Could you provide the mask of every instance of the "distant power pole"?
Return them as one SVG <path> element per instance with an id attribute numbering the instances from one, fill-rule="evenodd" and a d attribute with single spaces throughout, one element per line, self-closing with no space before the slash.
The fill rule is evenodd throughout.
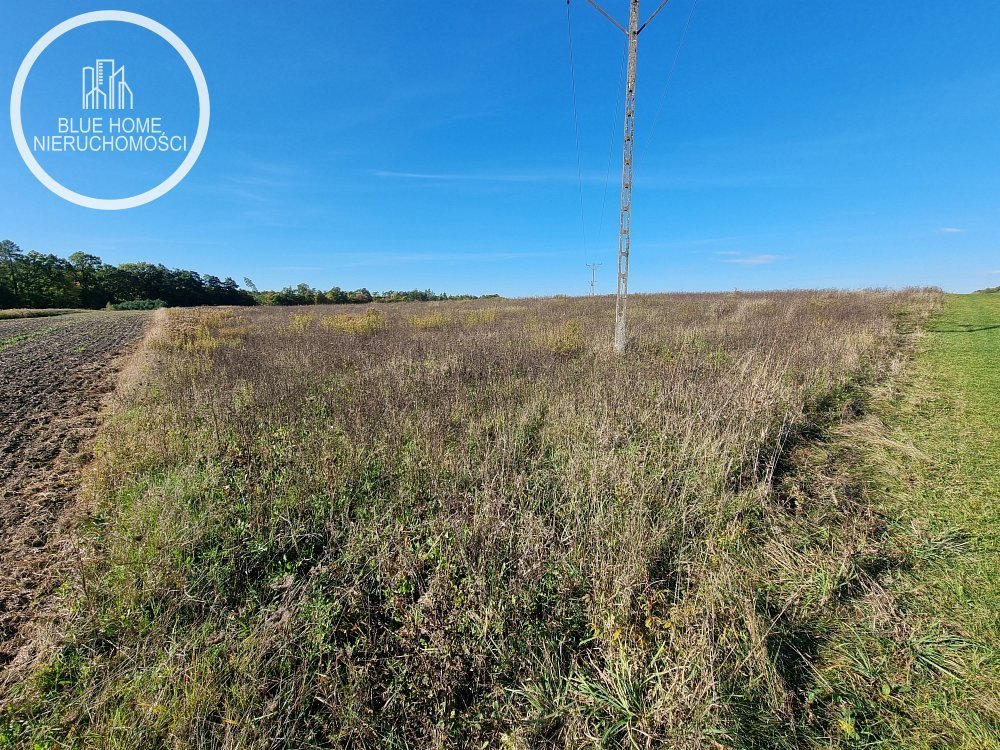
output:
<path id="1" fill-rule="evenodd" d="M 627 79 L 626 83 L 620 228 L 614 350 L 618 354 L 624 353 L 626 346 L 626 322 L 628 287 L 633 169 L 633 149 L 635 117 L 635 97 L 638 36 L 666 5 L 669 0 L 664 0 L 644 23 L 639 22 L 639 0 L 630 0 L 629 24 L 627 29 L 620 24 L 594 0 L 586 0 L 628 37 Z"/>
<path id="2" fill-rule="evenodd" d="M 603 265 L 602 263 L 590 263 L 586 265 L 592 270 L 592 277 L 590 283 L 590 296 L 595 296 L 596 294 L 595 287 L 596 289 L 596 273 L 597 269 Z"/>

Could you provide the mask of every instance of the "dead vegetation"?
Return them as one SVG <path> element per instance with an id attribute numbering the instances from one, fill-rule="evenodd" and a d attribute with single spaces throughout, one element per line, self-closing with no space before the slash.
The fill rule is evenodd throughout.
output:
<path id="1" fill-rule="evenodd" d="M 940 301 L 936 292 L 655 295 L 634 300 L 632 351 L 624 360 L 609 355 L 611 317 L 607 298 L 377 306 L 341 316 L 280 309 L 169 311 L 163 335 L 151 346 L 150 384 L 119 404 L 103 434 L 91 476 L 96 505 L 86 562 L 67 599 L 74 613 L 56 654 L 9 699 L 0 733 L 10 743 L 68 743 L 85 747 L 511 747 L 787 747 L 848 745 L 868 730 L 842 698 L 816 680 L 824 645 L 845 619 L 863 621 L 878 604 L 877 571 L 885 555 L 881 522 L 824 437 L 831 428 L 864 413 L 867 387 L 882 380 L 900 357 L 907 317 L 919 319 Z"/>

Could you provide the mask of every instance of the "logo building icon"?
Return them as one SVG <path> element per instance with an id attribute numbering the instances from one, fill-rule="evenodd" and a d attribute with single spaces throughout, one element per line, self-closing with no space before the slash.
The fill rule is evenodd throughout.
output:
<path id="1" fill-rule="evenodd" d="M 114 59 L 97 59 L 94 66 L 87 66 L 82 69 L 82 105 L 85 110 L 92 109 L 115 110 L 133 109 L 133 93 L 125 79 L 125 66 L 116 67 Z"/>

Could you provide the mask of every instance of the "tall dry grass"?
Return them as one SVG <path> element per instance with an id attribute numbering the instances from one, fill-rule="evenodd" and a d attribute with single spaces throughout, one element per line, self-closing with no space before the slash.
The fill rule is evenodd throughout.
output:
<path id="1" fill-rule="evenodd" d="M 163 333 L 153 344 L 148 389 L 119 404 L 96 452 L 92 549 L 72 599 L 75 609 L 61 649 L 21 692 L 7 721 L 9 737 L 101 747 L 511 747 L 796 747 L 850 740 L 838 699 L 817 685 L 813 665 L 830 630 L 878 554 L 878 525 L 859 486 L 837 482 L 835 468 L 808 459 L 827 427 L 863 411 L 866 386 L 883 380 L 901 357 L 901 325 L 939 303 L 935 291 L 640 296 L 633 302 L 631 352 L 622 359 L 609 355 L 612 311 L 607 298 L 392 305 L 339 316 L 278 309 L 168 311 Z"/>
<path id="2" fill-rule="evenodd" d="M 40 309 L 8 308 L 6 309 L 0 309 L 0 320 L 5 320 L 40 317 L 50 317 L 62 315 L 89 312 L 93 311 L 85 309 L 46 308 Z"/>

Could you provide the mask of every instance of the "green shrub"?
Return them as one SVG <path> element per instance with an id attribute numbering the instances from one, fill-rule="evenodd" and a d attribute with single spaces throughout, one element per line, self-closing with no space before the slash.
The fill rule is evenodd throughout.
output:
<path id="1" fill-rule="evenodd" d="M 133 300 L 112 304 L 111 308 L 116 311 L 135 310 L 154 310 L 169 306 L 166 301 L 159 299 L 144 299 L 142 300 Z"/>

